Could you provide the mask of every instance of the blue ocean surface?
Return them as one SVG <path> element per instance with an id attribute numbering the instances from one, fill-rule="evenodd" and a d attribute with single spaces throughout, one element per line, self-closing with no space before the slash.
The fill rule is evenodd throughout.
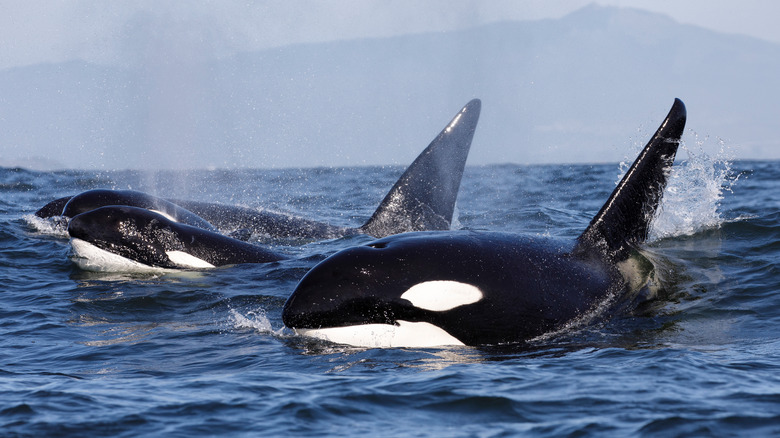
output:
<path id="1" fill-rule="evenodd" d="M 364 234 L 322 241 L 282 240 L 253 235 L 254 242 L 291 255 L 289 260 L 174 273 L 93 273 L 80 270 L 70 261 L 67 236 L 54 222 L 33 217 L 34 211 L 53 199 L 94 188 L 134 189 L 167 197 L 210 201 L 281 211 L 342 226 L 358 226 L 367 220 L 404 167 L 377 167 L 169 172 L 99 171 L 38 172 L 21 169 L 0 170 L 0 436 L 418 436 L 778 436 L 780 427 L 780 161 L 732 161 L 681 152 L 645 252 L 653 261 L 663 289 L 657 298 L 634 309 L 522 346 L 360 349 L 300 337 L 282 325 L 281 309 L 299 279 L 314 265 L 336 251 L 373 240 Z M 523 166 L 507 164 L 465 168 L 454 228 L 503 231 L 573 239 L 578 236 L 611 193 L 625 164 Z"/>

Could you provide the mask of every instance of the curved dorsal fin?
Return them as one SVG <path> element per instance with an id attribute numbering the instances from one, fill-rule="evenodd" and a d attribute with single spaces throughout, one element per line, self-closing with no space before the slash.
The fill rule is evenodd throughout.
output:
<path id="1" fill-rule="evenodd" d="M 596 249 L 613 259 L 626 258 L 631 244 L 639 243 L 645 240 L 666 185 L 669 169 L 673 163 L 686 121 L 686 110 L 682 100 L 676 99 L 668 115 L 617 186 L 607 201 L 579 238 L 574 252 Z"/>
<path id="2" fill-rule="evenodd" d="M 481 110 L 481 103 L 479 99 L 475 99 L 466 104 L 463 108 L 407 169 L 388 193 L 367 223 L 360 228 L 362 232 L 377 237 L 382 237 L 403 232 L 430 230 L 445 230 L 449 229 L 465 164 Z"/>

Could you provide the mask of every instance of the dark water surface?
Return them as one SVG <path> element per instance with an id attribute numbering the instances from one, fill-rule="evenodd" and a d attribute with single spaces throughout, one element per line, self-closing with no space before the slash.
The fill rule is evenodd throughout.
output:
<path id="1" fill-rule="evenodd" d="M 602 323 L 539 342 L 527 348 L 357 349 L 301 338 L 284 328 L 279 314 L 286 299 L 307 269 L 337 250 L 371 241 L 365 235 L 318 242 L 256 240 L 292 255 L 293 259 L 262 265 L 242 265 L 203 271 L 166 274 L 98 274 L 81 271 L 69 261 L 67 238 L 52 223 L 34 219 L 31 214 L 51 199 L 93 188 L 131 188 L 161 195 L 283 210 L 337 225 L 356 226 L 365 222 L 403 168 L 368 168 L 137 173 L 133 172 L 35 172 L 17 169 L 0 170 L 0 436 L 169 436 L 228 435 L 251 436 L 509 436 L 513 435 L 768 436 L 780 434 L 780 162 L 726 162 L 700 157 L 679 163 L 647 249 L 665 286 L 660 298 L 630 313 L 611 316 Z M 620 173 L 617 165 L 497 166 L 467 168 L 459 198 L 457 227 L 575 238 L 612 191 Z"/>

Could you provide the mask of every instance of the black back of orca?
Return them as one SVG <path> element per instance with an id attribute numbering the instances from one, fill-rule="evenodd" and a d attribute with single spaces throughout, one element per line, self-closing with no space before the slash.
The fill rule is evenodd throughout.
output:
<path id="1" fill-rule="evenodd" d="M 461 110 L 406 170 L 384 198 L 372 216 L 363 226 L 356 228 L 337 227 L 324 223 L 284 214 L 216 203 L 179 200 L 165 200 L 138 192 L 101 190 L 90 191 L 74 197 L 73 204 L 69 206 L 71 197 L 60 198 L 42 207 L 34 214 L 44 218 L 62 214 L 71 217 L 90 209 L 108 205 L 127 205 L 162 211 L 186 223 L 208 229 L 213 229 L 212 225 L 224 230 L 247 230 L 251 233 L 283 238 L 323 239 L 363 233 L 378 237 L 412 231 L 449 229 L 465 164 L 481 110 L 481 100 L 475 99 L 466 104 Z M 194 218 L 190 221 L 184 211 L 204 222 L 199 224 Z"/>
<path id="2" fill-rule="evenodd" d="M 208 230 L 171 221 L 164 216 L 143 208 L 128 206 L 105 206 L 76 215 L 69 222 L 68 231 L 72 239 L 77 239 L 91 244 L 103 250 L 151 267 L 172 268 L 192 267 L 177 262 L 173 254 L 184 254 L 214 266 L 219 266 L 244 263 L 265 263 L 285 259 L 285 256 L 265 248 L 237 240 Z"/>
<path id="3" fill-rule="evenodd" d="M 358 233 L 358 229 L 334 226 L 325 223 L 283 213 L 238 206 L 233 206 L 217 203 L 183 200 L 170 200 L 173 202 L 200 216 L 221 230 L 246 230 L 250 235 L 254 233 L 279 238 L 324 239 L 335 238 Z"/>
<path id="4" fill-rule="evenodd" d="M 84 192 L 69 199 L 62 211 L 62 216 L 71 218 L 85 212 L 106 206 L 116 206 L 120 205 L 138 207 L 163 213 L 178 222 L 208 230 L 215 230 L 214 226 L 196 214 L 167 200 L 141 192 L 132 190 L 118 190 L 97 189 Z"/>
<path id="5" fill-rule="evenodd" d="M 507 234 L 467 231 L 407 233 L 383 238 L 365 246 L 347 249 L 324 260 L 304 276 L 284 306 L 282 317 L 285 325 L 305 334 L 341 343 L 370 346 L 430 346 L 446 344 L 480 345 L 523 342 L 587 321 L 634 287 L 638 287 L 627 262 L 634 246 L 644 240 L 666 184 L 666 179 L 684 128 L 686 113 L 683 103 L 676 99 L 670 112 L 607 202 L 581 236 L 573 243 Z"/>

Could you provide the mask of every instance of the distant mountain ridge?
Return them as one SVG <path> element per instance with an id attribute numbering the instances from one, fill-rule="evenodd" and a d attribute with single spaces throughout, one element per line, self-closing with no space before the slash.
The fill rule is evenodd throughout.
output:
<path id="1" fill-rule="evenodd" d="M 483 111 L 468 163 L 616 162 L 629 154 L 626 147 L 643 142 L 677 96 L 687 102 L 690 128 L 700 136 L 723 138 L 739 158 L 780 158 L 775 126 L 780 109 L 780 45 L 742 36 L 722 34 L 679 23 L 663 15 L 632 9 L 590 6 L 558 19 L 490 24 L 461 31 L 299 45 L 235 55 L 207 63 L 188 62 L 144 46 L 147 63 L 128 67 L 101 66 L 79 61 L 0 70 L 0 164 L 37 156 L 74 168 L 296 167 L 375 164 L 408 164 L 469 98 L 482 98 Z"/>

